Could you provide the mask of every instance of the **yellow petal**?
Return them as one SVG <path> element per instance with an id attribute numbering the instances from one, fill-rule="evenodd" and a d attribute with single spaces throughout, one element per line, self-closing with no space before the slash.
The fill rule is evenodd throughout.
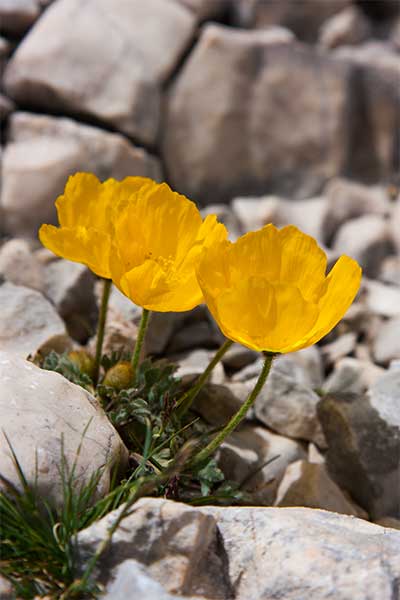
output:
<path id="1" fill-rule="evenodd" d="M 316 305 L 306 301 L 295 286 L 281 283 L 270 283 L 261 278 L 252 277 L 244 280 L 234 288 L 223 293 L 215 300 L 216 310 L 214 316 L 226 336 L 253 349 L 274 352 L 284 352 L 291 351 L 291 347 L 312 328 L 318 316 L 318 309 Z M 207 293 L 205 297 L 207 302 Z"/>
<path id="2" fill-rule="evenodd" d="M 88 173 L 76 173 L 74 176 L 70 176 L 65 187 L 64 194 L 58 197 L 56 201 L 56 205 L 59 223 L 63 227 L 71 228 L 78 225 L 86 227 L 92 224 L 92 218 L 94 216 L 94 208 L 101 193 L 101 183 L 95 175 Z"/>
<path id="3" fill-rule="evenodd" d="M 50 225 L 42 225 L 39 231 L 39 238 L 43 245 L 60 257 L 73 261 L 82 263 L 89 267 L 96 275 L 106 278 L 110 278 L 111 274 L 109 269 L 110 239 L 108 235 L 103 232 L 92 229 L 87 229 L 83 227 L 68 228 L 64 227 L 60 228 Z"/>
<path id="4" fill-rule="evenodd" d="M 337 261 L 326 279 L 326 290 L 324 294 L 320 299 L 318 304 L 319 316 L 314 326 L 305 340 L 301 340 L 296 350 L 317 342 L 331 331 L 343 317 L 355 298 L 360 287 L 362 271 L 357 262 L 353 259 L 347 256 L 343 255 Z"/>
<path id="5" fill-rule="evenodd" d="M 315 239 L 303 233 L 295 227 L 291 225 L 281 229 L 279 233 L 279 238 L 281 245 L 281 266 L 279 280 L 283 282 L 290 283 L 297 286 L 305 299 L 313 302 L 317 302 L 324 286 L 327 263 L 327 259 L 326 255 L 318 245 Z"/>

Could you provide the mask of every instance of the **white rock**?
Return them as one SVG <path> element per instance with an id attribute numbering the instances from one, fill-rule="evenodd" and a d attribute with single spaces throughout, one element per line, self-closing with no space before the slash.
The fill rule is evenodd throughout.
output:
<path id="1" fill-rule="evenodd" d="M 16 286 L 10 283 L 0 284 L 0 350 L 16 354 L 24 358 L 30 355 L 35 355 L 39 350 L 45 353 L 52 349 L 62 352 L 70 348 L 71 342 L 67 334 L 65 325 L 51 304 L 39 292 L 20 286 Z"/>
<path id="2" fill-rule="evenodd" d="M 147 498 L 139 500 L 116 533 L 108 549 L 100 559 L 97 571 L 105 583 L 113 577 L 116 566 L 131 558 L 145 564 L 150 575 L 168 591 L 186 596 L 192 595 L 211 600 L 218 598 L 234 598 L 238 600 L 265 600 L 275 598 L 290 600 L 394 600 L 398 591 L 400 542 L 400 532 L 345 515 L 309 508 L 209 507 L 194 508 L 162 499 Z M 78 539 L 80 550 L 88 559 L 107 534 L 107 529 L 118 513 L 112 513 L 80 533 Z"/>
<path id="3" fill-rule="evenodd" d="M 4 244 L 0 250 L 0 273 L 7 280 L 16 285 L 23 286 L 42 291 L 44 286 L 44 275 L 42 266 L 32 252 L 27 241 L 20 239 L 12 239 Z"/>
<path id="4" fill-rule="evenodd" d="M 160 114 L 160 86 L 170 75 L 190 40 L 195 26 L 195 16 L 178 3 L 161 0 L 113 0 L 112 5 L 106 0 L 99 0 L 82 4 L 81 0 L 59 0 L 49 7 L 18 49 L 10 62 L 5 75 L 5 84 L 10 96 L 16 99 L 42 109 L 58 109 L 71 114 L 84 114 L 107 123 L 147 144 L 155 144 Z M 74 23 L 74 27 L 65 27 L 65 23 Z"/>
<path id="5" fill-rule="evenodd" d="M 325 393 L 349 393 L 362 394 L 384 374 L 385 370 L 371 362 L 351 357 L 345 357 L 338 361 L 333 371 L 329 376 L 323 386 Z"/>
<path id="6" fill-rule="evenodd" d="M 37 457 L 37 479 L 38 491 L 42 498 L 58 506 L 62 505 L 62 484 L 59 471 L 63 452 L 65 461 L 65 469 L 71 469 L 76 458 L 76 477 L 79 484 L 87 482 L 92 474 L 100 468 L 104 469 L 96 491 L 100 495 L 108 492 L 111 471 L 120 460 L 122 466 L 127 459 L 127 452 L 116 431 L 98 405 L 94 397 L 77 385 L 71 383 L 59 374 L 43 370 L 29 362 L 5 352 L 0 352 L 0 413 L 1 429 L 6 435 L 19 461 L 28 482 L 33 485 L 35 478 L 35 461 Z M 3 440 L 0 446 L 0 473 L 19 488 L 21 487 L 7 444 Z M 76 452 L 82 442 L 82 447 L 78 457 Z"/>
<path id="7" fill-rule="evenodd" d="M 18 36 L 24 34 L 27 29 L 33 24 L 40 14 L 40 0 L 0 0 L 0 21 L 2 30 L 9 35 L 14 36 Z"/>
<path id="8" fill-rule="evenodd" d="M 336 14 L 323 23 L 320 32 L 320 37 L 319 41 L 322 46 L 329 49 L 345 45 L 356 45 L 366 40 L 372 34 L 371 25 L 361 8 L 353 5 L 346 8 L 342 11 Z"/>
<path id="9" fill-rule="evenodd" d="M 268 378 L 255 403 L 255 414 L 260 421 L 278 433 L 292 438 L 312 441 L 321 447 L 325 447 L 325 441 L 317 415 L 316 408 L 320 398 L 310 385 L 306 370 L 299 366 L 291 356 L 283 356 L 275 360 Z"/>
<path id="10" fill-rule="evenodd" d="M 373 313 L 385 317 L 394 317 L 400 315 L 400 287 L 391 285 L 386 285 L 380 282 L 368 279 L 364 277 L 363 280 L 363 294 L 361 300 L 366 308 Z"/>
<path id="11" fill-rule="evenodd" d="M 386 257 L 394 252 L 394 246 L 389 225 L 382 217 L 375 215 L 365 215 L 358 218 L 352 219 L 343 224 L 338 231 L 334 239 L 333 249 L 337 251 L 350 256 L 358 262 L 367 276 L 374 277 L 379 274 L 381 264 Z"/>
<path id="12" fill-rule="evenodd" d="M 179 366 L 176 372 L 176 377 L 181 378 L 187 383 L 196 378 L 197 376 L 202 374 L 212 359 L 215 353 L 201 349 L 197 350 L 194 350 L 184 357 L 177 359 Z M 220 384 L 224 383 L 225 379 L 224 369 L 221 363 L 218 363 L 210 375 L 210 383 Z"/>
<path id="13" fill-rule="evenodd" d="M 11 116 L 9 141 L 4 152 L 2 169 L 3 179 L 0 201 L 6 231 L 13 235 L 36 237 L 38 227 L 43 223 L 56 223 L 56 213 L 54 205 L 57 196 L 63 192 L 68 176 L 78 171 L 87 171 L 92 172 L 102 179 L 110 177 L 122 180 L 125 176 L 136 175 L 148 176 L 158 180 L 160 176 L 159 162 L 145 151 L 132 145 L 121 135 L 103 131 L 97 128 L 79 124 L 71 120 L 23 113 L 15 113 Z"/>
<path id="14" fill-rule="evenodd" d="M 390 319 L 383 324 L 376 337 L 373 344 L 373 354 L 376 361 L 381 364 L 386 364 L 395 359 L 400 359 L 400 317 L 398 316 Z"/>

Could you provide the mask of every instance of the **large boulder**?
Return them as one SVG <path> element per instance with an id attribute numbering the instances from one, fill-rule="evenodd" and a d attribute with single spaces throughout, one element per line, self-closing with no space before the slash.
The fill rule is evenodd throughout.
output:
<path id="1" fill-rule="evenodd" d="M 400 369 L 393 367 L 373 384 L 368 392 L 364 395 L 353 394 L 329 395 L 323 398 L 318 407 L 318 412 L 328 445 L 326 460 L 329 472 L 342 488 L 347 489 L 358 503 L 370 513 L 373 519 L 388 516 L 399 518 L 400 514 L 400 393 Z"/>
<path id="2" fill-rule="evenodd" d="M 208 203 L 228 200 L 237 195 L 259 194 L 268 191 L 300 197 L 308 197 L 317 191 L 327 179 L 339 173 L 347 160 L 348 112 L 347 88 L 350 69 L 345 63 L 332 60 L 309 47 L 289 40 L 277 42 L 274 31 L 236 31 L 223 26 L 207 25 L 203 29 L 199 40 L 172 86 L 167 104 L 163 145 L 164 158 L 170 178 L 175 187 L 197 200 Z"/>
<path id="3" fill-rule="evenodd" d="M 97 573 L 108 588 L 121 565 L 132 559 L 145 565 L 149 574 L 169 592 L 208 599 L 265 600 L 280 598 L 287 600 L 393 600 L 398 597 L 400 532 L 351 517 L 308 508 L 208 507 L 197 509 L 162 499 L 146 498 L 139 501 L 117 530 L 110 545 L 99 561 Z M 107 529 L 119 513 L 115 511 L 80 533 L 78 539 L 82 558 L 87 561 L 107 535 Z M 126 598 L 136 594 L 135 579 L 125 591 Z"/>
<path id="4" fill-rule="evenodd" d="M 0 199 L 0 207 L 6 232 L 13 235 L 36 237 L 38 227 L 43 223 L 56 222 L 55 200 L 63 190 L 68 176 L 78 171 L 89 171 L 95 173 L 101 179 L 112 177 L 119 179 L 132 175 L 147 176 L 156 179 L 161 178 L 161 170 L 157 159 L 142 149 L 132 145 L 121 135 L 103 131 L 97 128 L 79 124 L 69 119 L 35 115 L 26 113 L 16 113 L 11 117 L 8 143 L 4 152 L 2 164 L 2 187 Z"/>
<path id="5" fill-rule="evenodd" d="M 108 124 L 147 144 L 155 144 L 160 114 L 160 86 L 170 75 L 192 36 L 195 23 L 195 15 L 178 3 L 161 0 L 115 0 L 111 3 L 107 0 L 83 3 L 79 0 L 57 0 L 45 13 L 25 39 L 8 66 L 5 76 L 5 85 L 10 95 L 22 104 L 41 109 L 60 110 L 70 114 L 88 116 Z"/>
<path id="6" fill-rule="evenodd" d="M 20 464 L 28 483 L 33 485 L 37 477 L 37 490 L 41 497 L 54 505 L 61 506 L 63 501 L 63 485 L 60 473 L 64 468 L 65 478 L 71 473 L 75 461 L 75 486 L 87 483 L 97 470 L 103 469 L 97 487 L 97 494 L 102 495 L 108 491 L 111 473 L 118 463 L 124 464 L 127 459 L 127 450 L 113 427 L 93 396 L 80 387 L 70 382 L 57 373 L 42 370 L 33 364 L 6 352 L 0 352 L 0 427 L 2 438 L 0 446 L 0 473 L 19 489 L 21 486 L 8 444 L 4 438 L 5 434 Z"/>

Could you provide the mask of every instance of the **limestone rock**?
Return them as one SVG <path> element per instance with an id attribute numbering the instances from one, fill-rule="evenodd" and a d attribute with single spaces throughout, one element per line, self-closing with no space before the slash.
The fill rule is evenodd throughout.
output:
<path id="1" fill-rule="evenodd" d="M 382 376 L 384 375 L 385 370 L 371 362 L 366 360 L 361 360 L 351 357 L 345 357 L 338 361 L 333 371 L 329 376 L 323 386 L 324 391 L 331 394 L 342 393 L 347 393 L 362 394 Z"/>
<path id="2" fill-rule="evenodd" d="M 338 513 L 356 516 L 362 518 L 367 518 L 367 514 L 344 494 L 338 485 L 330 478 L 325 466 L 322 464 L 312 464 L 306 461 L 302 460 L 290 464 L 286 469 L 284 476 L 279 485 L 275 502 L 275 506 L 300 506 L 312 508 L 318 508 Z"/>
<path id="3" fill-rule="evenodd" d="M 275 360 L 268 378 L 255 403 L 255 414 L 260 421 L 278 433 L 292 438 L 312 441 L 319 446 L 324 447 L 325 441 L 317 415 L 316 408 L 319 401 L 319 397 L 310 385 L 305 370 L 295 363 L 294 359 L 288 355 Z"/>
<path id="4" fill-rule="evenodd" d="M 400 287 L 400 256 L 388 256 L 383 262 L 381 266 L 381 270 L 379 276 L 380 281 L 385 283 L 392 284 L 396 285 Z"/>
<path id="5" fill-rule="evenodd" d="M 24 240 L 15 238 L 5 243 L 0 250 L 0 274 L 7 280 L 14 284 L 27 287 L 41 291 L 44 286 L 44 275 L 42 266 L 31 251 L 28 243 Z"/>
<path id="6" fill-rule="evenodd" d="M 37 480 L 38 490 L 42 498 L 58 506 L 62 503 L 62 487 L 59 471 L 63 451 L 66 468 L 71 469 L 76 458 L 76 477 L 80 484 L 87 480 L 99 468 L 104 468 L 97 491 L 100 496 L 108 491 L 111 471 L 120 460 L 122 465 L 127 458 L 127 452 L 118 435 L 93 397 L 79 386 L 71 383 L 59 374 L 43 370 L 29 362 L 5 352 L 0 352 L 0 379 L 1 429 L 7 436 L 19 461 L 28 482 L 33 484 L 35 479 L 35 460 L 37 456 Z M 20 484 L 7 445 L 3 440 L 0 447 L 0 473 L 20 489 Z M 83 447 L 77 459 L 76 454 L 81 442 Z M 87 425 L 87 432 L 83 434 Z"/>
<path id="7" fill-rule="evenodd" d="M 366 275 L 370 277 L 376 277 L 379 273 L 381 264 L 386 257 L 395 252 L 389 225 L 385 220 L 378 216 L 372 215 L 366 215 L 361 217 L 349 220 L 341 226 L 334 240 L 333 249 L 350 256 L 356 260 L 363 269 Z"/>
<path id="8" fill-rule="evenodd" d="M 326 20 L 350 4 L 351 0 L 331 0 L 327 2 L 324 0 L 307 0 L 300 3 L 289 0 L 281 0 L 278 2 L 265 2 L 265 0 L 235 0 L 233 3 L 233 9 L 240 26 L 263 28 L 275 25 L 286 27 L 291 31 L 295 33 L 297 37 L 308 42 L 315 42 L 317 38 L 320 27 Z"/>
<path id="9" fill-rule="evenodd" d="M 341 61 L 334 61 L 301 44 L 276 42 L 268 30 L 242 31 L 215 25 L 207 25 L 203 29 L 199 40 L 172 86 L 167 104 L 163 145 L 163 155 L 172 185 L 189 196 L 204 203 L 227 201 L 236 196 L 263 194 L 265 190 L 285 196 L 308 197 L 319 191 L 325 181 L 340 172 L 345 159 L 346 139 L 349 131 L 346 125 L 348 65 Z M 191 146 L 187 152 L 188 140 L 196 140 Z"/>
<path id="10" fill-rule="evenodd" d="M 177 2 L 166 2 L 162 0 L 113 0 L 112 5 L 106 0 L 99 0 L 82 4 L 81 0 L 59 0 L 47 9 L 43 16 L 28 35 L 11 60 L 5 74 L 5 84 L 10 97 L 39 109 L 58 109 L 74 115 L 82 114 L 106 123 L 147 144 L 154 144 L 157 136 L 160 113 L 160 86 L 170 75 L 192 37 L 195 21 L 194 15 Z M 74 23 L 74 27 L 64 27 L 67 22 Z"/>
<path id="11" fill-rule="evenodd" d="M 381 378 L 377 380 L 366 395 L 347 394 L 326 396 L 321 400 L 318 411 L 328 445 L 326 456 L 327 466 L 331 475 L 343 488 L 348 490 L 356 501 L 371 514 L 373 519 L 385 516 L 399 518 L 400 504 L 400 489 L 398 484 L 400 475 L 400 419 L 399 415 L 400 389 L 400 369 L 391 369 Z"/>
<path id="12" fill-rule="evenodd" d="M 88 333 L 91 329 L 90 325 L 96 314 L 96 305 L 94 291 L 95 278 L 91 271 L 84 265 L 70 261 L 64 260 L 58 260 L 51 263 L 46 267 L 45 274 L 45 295 L 52 301 L 60 315 L 66 323 L 71 336 L 78 341 L 85 341 L 88 337 Z"/>
<path id="13" fill-rule="evenodd" d="M 380 282 L 368 279 L 364 277 L 362 287 L 362 295 L 361 299 L 366 309 L 373 313 L 383 317 L 394 317 L 400 315 L 400 288 L 397 286 L 384 284 Z"/>
<path id="14" fill-rule="evenodd" d="M 236 396 L 231 389 L 224 385 L 207 383 L 202 389 L 196 398 L 192 406 L 193 410 L 201 415 L 204 420 L 215 427 L 223 427 L 239 409 L 242 404 L 241 399 Z"/>
<path id="15" fill-rule="evenodd" d="M 384 216 L 389 214 L 390 208 L 389 198 L 382 187 L 377 187 L 369 186 L 358 183 L 342 178 L 335 178 L 328 183 L 324 190 L 324 194 L 327 199 L 327 208 L 323 225 L 324 231 L 324 238 L 328 244 L 330 243 L 341 225 L 347 221 L 361 216 L 374 214 Z"/>
<path id="16" fill-rule="evenodd" d="M 173 0 L 178 2 L 193 12 L 199 21 L 202 21 L 208 19 L 216 19 L 222 17 L 226 13 L 229 6 L 229 0 Z"/>
<path id="17" fill-rule="evenodd" d="M 13 101 L 3 94 L 0 93 L 0 122 L 3 122 L 10 114 L 15 108 Z"/>
<path id="18" fill-rule="evenodd" d="M 62 352 L 70 348 L 71 342 L 68 336 L 63 322 L 51 304 L 39 292 L 20 286 L 16 286 L 11 283 L 0 284 L 0 350 L 16 354 L 24 358 L 30 355 L 35 355 L 39 350 L 44 353 L 52 349 Z"/>
<path id="19" fill-rule="evenodd" d="M 202 374 L 215 354 L 214 352 L 210 352 L 202 349 L 198 349 L 191 352 L 183 357 L 176 359 L 179 364 L 179 366 L 176 372 L 176 377 L 181 378 L 184 383 L 189 383 L 194 381 L 198 376 Z M 210 375 L 210 382 L 217 384 L 221 384 L 225 382 L 225 376 L 224 369 L 221 363 L 218 363 Z"/>
<path id="20" fill-rule="evenodd" d="M 0 23 L 2 31 L 11 36 L 19 36 L 25 33 L 28 28 L 31 27 L 40 14 L 40 0 L 0 0 Z"/>
<path id="21" fill-rule="evenodd" d="M 226 479 L 238 482 L 242 489 L 250 493 L 255 504 L 269 505 L 274 503 L 278 486 L 288 464 L 297 460 L 306 458 L 306 453 L 302 445 L 295 441 L 268 431 L 266 428 L 249 424 L 244 424 L 227 438 L 218 451 L 218 463 L 225 475 Z"/>
<path id="22" fill-rule="evenodd" d="M 342 11 L 336 14 L 323 23 L 320 31 L 319 40 L 321 45 L 326 48 L 331 49 L 339 46 L 356 45 L 366 40 L 372 34 L 371 25 L 361 9 L 354 5 L 346 8 Z"/>
<path id="23" fill-rule="evenodd" d="M 324 344 L 321 348 L 321 354 L 324 359 L 326 364 L 330 366 L 334 363 L 347 355 L 352 353 L 355 350 L 357 338 L 357 334 L 351 331 L 344 333 L 328 344 Z"/>
<path id="24" fill-rule="evenodd" d="M 98 569 L 103 581 L 110 581 L 119 565 L 127 560 L 133 559 L 145 565 L 149 574 L 169 592 L 215 600 L 234 598 L 238 600 L 264 600 L 281 597 L 290 600 L 310 599 L 315 600 L 394 600 L 397 594 L 400 569 L 398 558 L 400 551 L 400 533 L 394 529 L 385 528 L 353 517 L 315 509 L 300 508 L 230 507 L 204 507 L 195 509 L 178 503 L 161 499 L 146 498 L 140 500 L 118 530 L 105 554 L 100 559 Z M 83 558 L 91 556 L 106 535 L 107 527 L 116 516 L 112 513 L 79 534 L 78 541 Z"/>
<path id="25" fill-rule="evenodd" d="M 157 160 L 142 149 L 136 148 L 120 135 L 103 131 L 94 127 L 79 124 L 68 119 L 35 115 L 24 113 L 14 113 L 11 118 L 10 127 L 10 139 L 5 149 L 3 159 L 3 180 L 0 200 L 0 204 L 7 232 L 14 235 L 36 237 L 38 227 L 43 223 L 56 223 L 54 203 L 58 195 L 63 191 L 68 176 L 78 171 L 91 171 L 103 180 L 109 177 L 120 179 L 130 175 L 140 175 L 159 179 L 160 169 Z"/>
<path id="26" fill-rule="evenodd" d="M 224 367 L 233 370 L 239 370 L 255 362 L 258 357 L 258 353 L 235 342 L 229 349 L 223 357 L 222 360 Z"/>
<path id="27" fill-rule="evenodd" d="M 400 316 L 394 317 L 385 322 L 379 331 L 374 341 L 373 348 L 373 354 L 376 361 L 381 364 L 388 364 L 395 359 L 400 359 Z"/>

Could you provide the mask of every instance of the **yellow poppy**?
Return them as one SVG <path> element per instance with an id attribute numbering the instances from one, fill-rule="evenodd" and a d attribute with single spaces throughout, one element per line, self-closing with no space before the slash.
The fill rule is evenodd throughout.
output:
<path id="1" fill-rule="evenodd" d="M 109 179 L 102 184 L 95 175 L 88 173 L 77 173 L 68 179 L 63 196 L 59 196 L 56 201 L 56 206 L 60 228 L 52 225 L 42 225 L 39 231 L 39 238 L 43 245 L 60 257 L 85 264 L 96 274 L 105 278 L 110 278 L 109 261 L 113 232 L 113 222 L 116 209 L 120 210 L 125 206 L 130 195 L 142 187 L 156 185 L 151 179 L 140 177 L 128 177 L 121 181 Z"/>
<path id="2" fill-rule="evenodd" d="M 254 350 L 275 353 L 292 352 L 316 343 L 339 322 L 355 298 L 361 282 L 361 270 L 356 261 L 346 256 L 341 256 L 328 275 L 326 275 L 327 257 L 313 238 L 303 233 L 293 226 L 288 226 L 279 230 L 270 224 L 257 231 L 246 234 L 233 243 L 224 240 L 204 251 L 197 271 L 198 280 L 208 307 L 226 337 Z"/>
<path id="3" fill-rule="evenodd" d="M 192 309 L 204 300 L 196 276 L 196 267 L 203 249 L 213 243 L 227 239 L 227 231 L 224 225 L 217 222 L 216 215 L 208 215 L 204 222 L 195 204 L 182 195 L 172 191 L 168 185 L 164 183 L 152 187 L 146 186 L 131 196 L 128 204 L 115 221 L 114 251 L 111 256 L 110 264 L 112 279 L 115 285 L 136 304 L 148 310 L 163 312 L 178 312 Z"/>

